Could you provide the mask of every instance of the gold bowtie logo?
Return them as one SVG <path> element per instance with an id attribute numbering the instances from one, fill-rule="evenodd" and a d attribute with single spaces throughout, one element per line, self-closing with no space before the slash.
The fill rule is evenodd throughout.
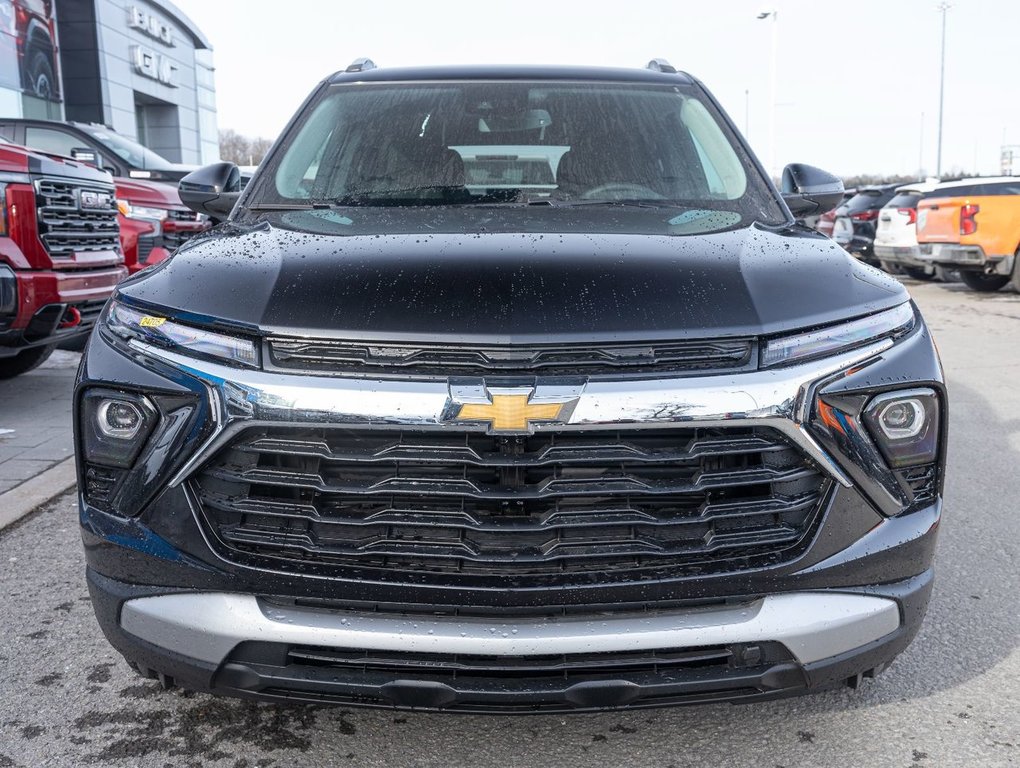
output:
<path id="1" fill-rule="evenodd" d="M 505 395 L 492 395 L 491 402 L 483 404 L 473 403 L 462 404 L 455 418 L 456 421 L 487 421 L 491 432 L 529 432 L 532 421 L 556 421 L 567 403 L 557 402 L 530 403 L 528 394 L 509 394 Z"/>

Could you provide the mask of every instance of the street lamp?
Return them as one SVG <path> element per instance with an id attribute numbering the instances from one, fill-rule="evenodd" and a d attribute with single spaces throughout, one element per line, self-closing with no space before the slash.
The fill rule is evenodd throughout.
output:
<path id="1" fill-rule="evenodd" d="M 762 10 L 757 16 L 758 20 L 772 19 L 772 47 L 770 68 L 769 111 L 769 129 L 768 170 L 772 177 L 777 177 L 776 156 L 776 113 L 777 91 L 778 45 L 778 9 Z"/>
<path id="2" fill-rule="evenodd" d="M 941 53 L 940 72 L 939 108 L 938 127 L 937 150 L 936 177 L 941 178 L 942 156 L 943 124 L 944 87 L 945 71 L 946 18 L 946 12 L 952 6 L 947 2 L 944 1 L 939 4 L 938 9 L 942 15 Z"/>

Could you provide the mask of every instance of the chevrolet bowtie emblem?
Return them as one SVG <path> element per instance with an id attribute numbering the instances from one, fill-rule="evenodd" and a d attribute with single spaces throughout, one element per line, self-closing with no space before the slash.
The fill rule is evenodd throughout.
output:
<path id="1" fill-rule="evenodd" d="M 525 433 L 530 432 L 532 422 L 543 421 L 555 421 L 560 419 L 566 406 L 577 398 L 559 402 L 530 402 L 529 394 L 493 394 L 489 403 L 466 403 L 461 405 L 454 419 L 455 421 L 488 422 L 491 432 L 510 432 Z"/>

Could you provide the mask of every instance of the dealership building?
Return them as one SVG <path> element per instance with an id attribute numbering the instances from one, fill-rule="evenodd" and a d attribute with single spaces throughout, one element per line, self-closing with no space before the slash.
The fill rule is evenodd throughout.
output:
<path id="1" fill-rule="evenodd" d="M 202 164 L 219 159 L 212 48 L 204 34 L 169 0 L 0 0 L 0 117 L 38 118 L 100 123 L 147 146 L 175 163 Z"/>

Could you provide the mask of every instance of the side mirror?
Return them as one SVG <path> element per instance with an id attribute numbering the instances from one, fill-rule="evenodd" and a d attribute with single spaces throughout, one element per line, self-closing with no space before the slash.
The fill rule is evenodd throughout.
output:
<path id="1" fill-rule="evenodd" d="M 781 183 L 781 194 L 795 219 L 802 218 L 806 216 L 822 214 L 835 208 L 842 200 L 844 193 L 844 186 L 842 180 L 825 171 L 809 165 L 799 164 L 791 164 L 784 167 Z"/>
<path id="2" fill-rule="evenodd" d="M 97 165 L 97 155 L 95 151 L 89 148 L 82 147 L 71 148 L 71 157 L 75 160 L 86 164 Z"/>
<path id="3" fill-rule="evenodd" d="M 179 184 L 179 194 L 183 203 L 196 212 L 208 215 L 216 223 L 226 220 L 240 196 L 240 171 L 234 163 L 222 162 L 208 165 L 192 172 L 182 178 Z"/>

